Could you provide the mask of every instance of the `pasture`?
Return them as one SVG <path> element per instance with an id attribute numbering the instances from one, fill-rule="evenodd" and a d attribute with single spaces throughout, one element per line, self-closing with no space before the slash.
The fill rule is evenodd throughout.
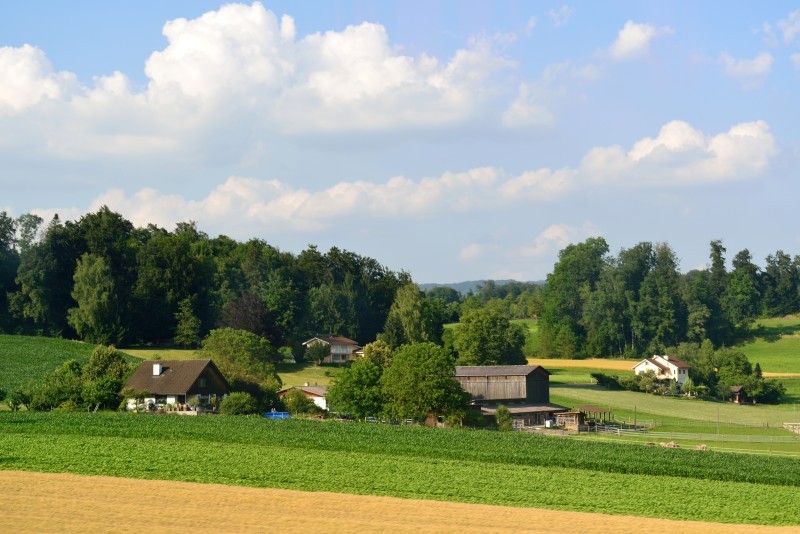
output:
<path id="1" fill-rule="evenodd" d="M 737 346 L 748 358 L 752 364 L 759 363 L 764 373 L 786 373 L 793 374 L 800 373 L 800 316 L 789 316 L 781 318 L 759 319 L 751 330 L 751 335 L 741 345 Z"/>
<path id="2" fill-rule="evenodd" d="M 89 359 L 94 348 L 92 344 L 55 338 L 36 337 L 0 334 L 0 388 L 10 391 L 25 387 L 30 383 L 39 384 L 44 377 L 68 360 L 74 359 L 83 364 Z"/>
<path id="3" fill-rule="evenodd" d="M 715 522 L 793 525 L 800 523 L 800 462 L 791 458 L 748 456 L 563 439 L 510 433 L 302 421 L 269 421 L 259 417 L 192 417 L 116 414 L 0 413 L 0 469 L 170 480 L 462 502 Z M 680 499 L 675 499 L 673 491 L 653 491 L 653 488 L 680 488 Z"/>

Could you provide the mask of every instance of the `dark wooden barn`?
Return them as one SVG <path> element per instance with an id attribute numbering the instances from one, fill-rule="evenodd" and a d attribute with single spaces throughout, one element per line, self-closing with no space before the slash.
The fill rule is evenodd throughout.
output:
<path id="1" fill-rule="evenodd" d="M 549 403 L 549 371 L 540 366 L 509 365 L 507 366 L 462 366 L 456 367 L 455 377 L 463 389 L 471 395 L 473 405 L 479 406 L 483 415 L 492 423 L 498 406 L 502 404 L 508 408 L 516 427 L 544 425 L 547 420 L 552 420 L 555 413 L 566 411 L 566 407 Z"/>

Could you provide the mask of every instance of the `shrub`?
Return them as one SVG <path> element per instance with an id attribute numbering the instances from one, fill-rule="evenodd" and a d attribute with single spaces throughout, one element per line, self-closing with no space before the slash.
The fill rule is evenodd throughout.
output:
<path id="1" fill-rule="evenodd" d="M 257 413 L 258 411 L 258 404 L 255 398 L 247 392 L 233 392 L 224 399 L 222 401 L 219 409 L 221 414 L 228 415 L 243 415 Z"/>
<path id="2" fill-rule="evenodd" d="M 509 431 L 513 429 L 513 419 L 508 409 L 505 405 L 499 405 L 496 411 L 495 416 L 497 426 L 499 431 Z"/>
<path id="3" fill-rule="evenodd" d="M 608 389 L 614 390 L 618 390 L 623 388 L 620 383 L 619 377 L 610 376 L 603 373 L 591 373 L 592 378 L 597 381 L 598 385 L 602 386 Z"/>

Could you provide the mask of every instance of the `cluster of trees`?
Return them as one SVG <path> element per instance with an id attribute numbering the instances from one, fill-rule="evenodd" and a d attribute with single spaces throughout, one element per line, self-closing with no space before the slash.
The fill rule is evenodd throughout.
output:
<path id="1" fill-rule="evenodd" d="M 82 366 L 77 360 L 69 360 L 44 378 L 41 384 L 32 384 L 25 388 L 10 392 L 6 400 L 10 408 L 15 411 L 21 407 L 38 411 L 60 410 L 67 411 L 109 409 L 115 409 L 119 406 L 121 398 L 119 394 L 122 386 L 134 369 L 113 346 L 97 346 L 86 364 Z"/>
<path id="2" fill-rule="evenodd" d="M 250 331 L 268 340 L 275 348 L 287 345 L 297 348 L 302 341 L 318 333 L 334 333 L 369 342 L 382 330 L 398 289 L 411 281 L 408 274 L 390 271 L 375 260 L 335 248 L 323 254 L 312 245 L 297 255 L 281 251 L 259 239 L 241 243 L 224 236 L 211 238 L 191 223 L 179 223 L 173 232 L 151 225 L 139 229 L 120 215 L 104 207 L 73 221 L 62 222 L 56 215 L 46 226 L 39 216 L 27 214 L 15 219 L 0 211 L 0 332 L 39 334 L 81 339 L 100 344 L 125 344 L 171 340 L 186 346 L 197 346 L 213 328 L 226 327 Z"/>
<path id="3" fill-rule="evenodd" d="M 358 418 L 381 416 L 395 420 L 413 419 L 419 421 L 431 416 L 448 418 L 453 421 L 460 421 L 465 417 L 469 396 L 454 378 L 455 357 L 450 351 L 431 342 L 404 344 L 393 350 L 386 342 L 380 340 L 366 346 L 364 358 L 356 361 L 342 372 L 328 391 L 327 402 L 331 410 L 352 415 Z"/>
<path id="4" fill-rule="evenodd" d="M 725 401 L 733 397 L 732 386 L 742 386 L 749 397 L 759 403 L 778 404 L 785 393 L 785 385 L 774 379 L 764 379 L 759 363 L 753 366 L 742 352 L 731 348 L 715 349 L 709 340 L 705 340 L 701 343 L 683 343 L 676 347 L 670 348 L 667 352 L 692 365 L 688 376 L 681 389 L 676 381 L 659 379 L 652 371 L 632 376 L 613 376 L 601 373 L 593 373 L 592 377 L 601 385 L 609 388 L 660 394 L 684 394 L 703 397 L 713 396 Z"/>
<path id="5" fill-rule="evenodd" d="M 509 319 L 519 319 L 538 318 L 542 310 L 542 297 L 543 285 L 529 282 L 519 282 L 515 281 L 499 284 L 492 280 L 488 280 L 478 285 L 476 290 L 463 295 L 454 289 L 446 286 L 438 286 L 427 290 L 425 294 L 428 299 L 442 301 L 438 306 L 443 309 L 446 317 L 446 322 L 458 322 L 460 317 L 475 309 L 489 309 L 498 313 Z"/>
<path id="6" fill-rule="evenodd" d="M 699 343 L 708 338 L 717 347 L 729 344 L 757 317 L 791 314 L 800 311 L 800 257 L 793 258 L 781 251 L 767 257 L 765 270 L 755 265 L 747 248 L 736 254 L 730 271 L 726 270 L 725 249 L 720 241 L 711 241 L 709 268 L 681 274 L 678 269 L 678 259 L 668 244 L 643 242 L 629 249 L 622 249 L 616 257 L 608 255 L 609 247 L 603 238 L 589 238 L 585 242 L 568 246 L 559 253 L 559 258 L 543 289 L 540 323 L 542 357 L 567 357 L 639 356 L 663 352 L 666 348 L 685 342 Z"/>

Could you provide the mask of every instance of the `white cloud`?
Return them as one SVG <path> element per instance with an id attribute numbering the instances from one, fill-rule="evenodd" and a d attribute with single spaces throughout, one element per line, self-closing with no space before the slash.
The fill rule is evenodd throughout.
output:
<path id="1" fill-rule="evenodd" d="M 725 74 L 741 81 L 748 87 L 754 87 L 761 83 L 769 73 L 774 60 L 773 56 L 769 52 L 764 52 L 759 54 L 752 59 L 736 59 L 726 53 L 722 53 L 720 57 L 725 67 Z"/>
<path id="2" fill-rule="evenodd" d="M 800 10 L 796 10 L 788 14 L 787 18 L 778 22 L 777 26 L 783 34 L 784 42 L 788 44 L 793 42 L 798 34 L 800 34 Z"/>
<path id="3" fill-rule="evenodd" d="M 793 65 L 796 70 L 800 71 L 800 53 L 795 53 L 790 56 L 791 61 Z"/>
<path id="4" fill-rule="evenodd" d="M 567 24 L 570 18 L 573 13 L 573 9 L 565 5 L 556 10 L 552 8 L 549 12 L 549 15 L 554 26 L 559 27 Z"/>
<path id="5" fill-rule="evenodd" d="M 659 36 L 668 35 L 675 32 L 671 27 L 667 26 L 659 28 L 651 24 L 643 23 L 637 23 L 630 20 L 625 23 L 623 28 L 619 30 L 617 39 L 612 43 L 609 49 L 609 53 L 612 59 L 619 61 L 624 61 L 638 59 L 646 56 L 649 52 L 651 40 Z"/>
<path id="6" fill-rule="evenodd" d="M 531 244 L 523 247 L 521 250 L 521 255 L 529 258 L 540 258 L 548 256 L 572 243 L 581 241 L 592 235 L 598 235 L 598 231 L 592 224 L 587 222 L 580 228 L 573 227 L 566 224 L 555 224 L 548 227 L 537 236 Z"/>
<path id="7" fill-rule="evenodd" d="M 76 78 L 73 74 L 66 72 L 54 72 L 52 66 L 42 50 L 26 44 L 19 48 L 7 47 L 0 47 L 0 71 L 3 75 L 0 85 L 0 115 L 7 114 L 15 114 L 26 110 L 45 100 L 58 100 L 69 96 L 78 86 Z"/>
<path id="8" fill-rule="evenodd" d="M 688 185 L 742 180 L 756 176 L 766 167 L 770 159 L 777 151 L 777 146 L 766 122 L 758 121 L 735 125 L 729 131 L 708 137 L 684 121 L 672 121 L 661 128 L 657 138 L 645 138 L 639 141 L 627 152 L 621 146 L 599 147 L 592 149 L 582 160 L 579 174 L 581 179 L 598 183 L 615 183 L 642 186 Z"/>
<path id="9" fill-rule="evenodd" d="M 444 60 L 424 54 L 412 58 L 391 43 L 385 27 L 370 22 L 298 38 L 294 20 L 289 15 L 277 16 L 258 2 L 251 5 L 230 4 L 191 20 L 177 19 L 167 22 L 162 29 L 168 45 L 150 55 L 144 66 L 149 81 L 143 90 L 136 89 L 122 72 L 96 78 L 90 85 L 81 85 L 72 73 L 54 71 L 43 51 L 31 46 L 0 48 L 0 70 L 5 76 L 0 88 L 0 131 L 13 129 L 2 117 L 36 112 L 46 127 L 15 132 L 14 140 L 0 134 L 0 149 L 9 149 L 13 143 L 39 147 L 58 158 L 82 159 L 102 156 L 179 155 L 182 160 L 204 161 L 211 157 L 244 158 L 276 136 L 303 133 L 362 131 L 386 131 L 455 125 L 485 114 L 508 96 L 496 74 L 513 69 L 517 64 L 494 51 L 511 36 L 478 37 Z M 230 145 L 221 150 L 220 139 Z"/>

